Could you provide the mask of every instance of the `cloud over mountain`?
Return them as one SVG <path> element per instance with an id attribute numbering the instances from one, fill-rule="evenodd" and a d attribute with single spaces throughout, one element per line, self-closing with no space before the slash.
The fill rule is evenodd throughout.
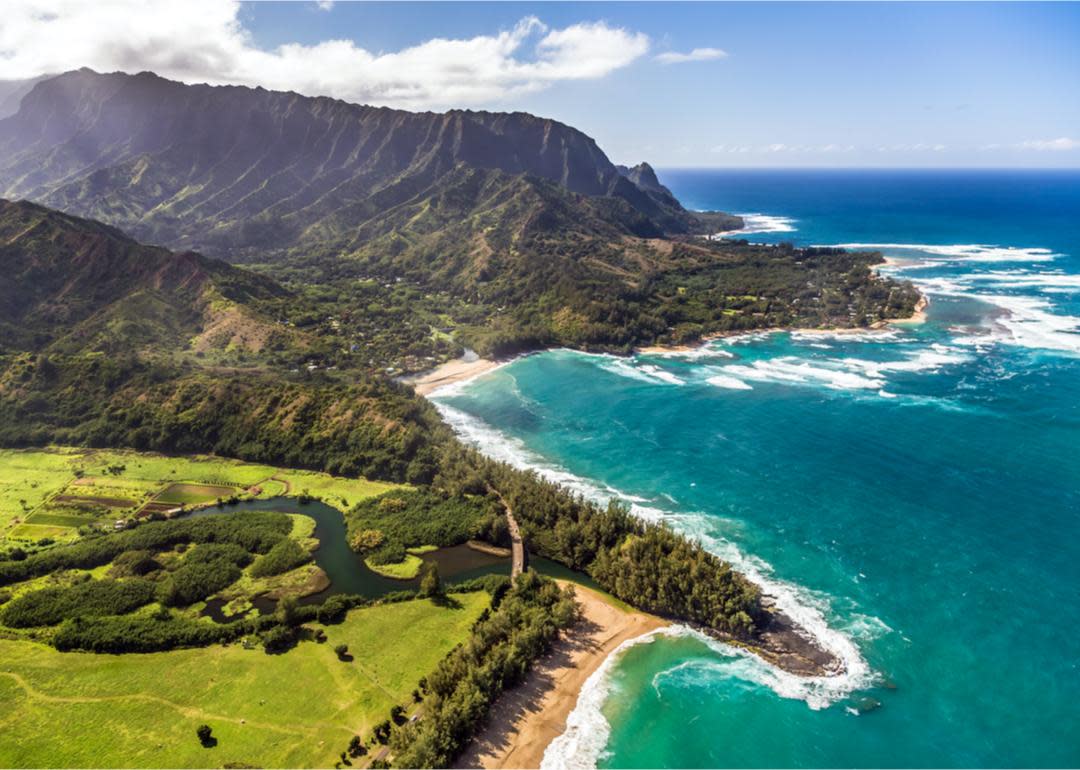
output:
<path id="1" fill-rule="evenodd" d="M 599 22 L 583 22 L 553 29 L 534 16 L 521 19 L 512 29 L 461 39 L 434 38 L 396 51 L 372 52 L 347 39 L 331 39 L 312 44 L 288 43 L 269 50 L 260 48 L 241 21 L 239 1 L 189 0 L 185 3 L 108 0 L 92 4 L 73 0 L 15 0 L 6 6 L 0 33 L 0 57 L 7 78 L 25 78 L 87 66 L 102 71 L 152 71 L 190 83 L 257 85 L 276 90 L 292 90 L 308 95 L 328 95 L 356 102 L 411 108 L 494 104 L 505 97 L 542 90 L 562 81 L 601 78 L 635 61 L 649 50 L 649 38 L 645 34 Z"/>

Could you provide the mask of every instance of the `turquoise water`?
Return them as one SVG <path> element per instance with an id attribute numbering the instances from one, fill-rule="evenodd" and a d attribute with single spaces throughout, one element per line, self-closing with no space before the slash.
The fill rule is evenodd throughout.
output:
<path id="1" fill-rule="evenodd" d="M 664 518 L 742 568 L 849 664 L 846 676 L 804 682 L 688 632 L 657 636 L 624 650 L 585 690 L 568 733 L 547 752 L 548 766 L 934 767 L 1080 766 L 1080 642 L 1080 174 L 1073 172 L 676 172 L 660 174 L 687 205 L 750 213 L 748 239 L 809 244 L 878 243 L 901 263 L 889 269 L 918 282 L 931 297 L 928 323 L 874 335 L 763 334 L 721 340 L 690 354 L 617 358 L 559 351 L 530 356 L 435 397 L 461 435 L 494 456 L 532 467 L 594 497 L 621 496 L 642 516 Z"/>

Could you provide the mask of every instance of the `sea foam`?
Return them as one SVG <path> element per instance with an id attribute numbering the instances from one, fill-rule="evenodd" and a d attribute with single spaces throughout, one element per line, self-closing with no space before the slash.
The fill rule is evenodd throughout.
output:
<path id="1" fill-rule="evenodd" d="M 752 672 L 757 682 L 773 689 L 778 695 L 802 699 L 812 708 L 822 708 L 854 691 L 873 684 L 873 674 L 854 641 L 831 627 L 826 619 L 830 606 L 827 598 L 795 584 L 774 578 L 772 567 L 762 559 L 744 554 L 733 542 L 714 534 L 715 518 L 703 513 L 677 513 L 660 507 L 656 501 L 625 493 L 608 485 L 581 477 L 537 455 L 519 439 L 507 435 L 478 418 L 435 399 L 436 408 L 462 439 L 488 456 L 524 470 L 531 470 L 601 505 L 616 498 L 628 503 L 632 513 L 646 520 L 668 522 L 678 530 L 702 543 L 706 549 L 727 561 L 754 583 L 773 601 L 776 607 L 790 617 L 823 648 L 842 660 L 844 673 L 833 676 L 806 678 L 788 674 L 747 653 L 760 664 Z"/>
<path id="2" fill-rule="evenodd" d="M 785 232 L 794 232 L 797 228 L 793 225 L 797 220 L 789 217 L 759 213 L 737 213 L 744 220 L 744 226 L 738 230 L 725 231 L 709 236 L 713 239 L 732 237 L 740 238 L 746 235 Z"/>
<path id="3" fill-rule="evenodd" d="M 857 663 L 858 671 L 840 676 L 806 678 L 791 674 L 767 663 L 759 657 L 743 649 L 723 643 L 687 626 L 671 625 L 623 642 L 603 662 L 583 685 L 574 709 L 568 717 L 566 730 L 547 747 L 541 765 L 542 770 L 592 770 L 603 756 L 611 734 L 611 726 L 601 710 L 612 691 L 612 676 L 620 659 L 629 648 L 666 638 L 692 638 L 707 647 L 714 655 L 713 659 L 685 661 L 654 675 L 651 685 L 660 696 L 664 685 L 703 687 L 719 681 L 735 679 L 767 688 L 780 697 L 805 701 L 813 709 L 820 709 L 849 696 L 855 691 L 875 683 L 859 656 Z M 889 627 L 879 621 L 869 625 L 876 630 Z M 691 676 L 678 677 L 689 668 L 693 669 Z"/>
<path id="4" fill-rule="evenodd" d="M 1008 247 L 980 244 L 958 244 L 948 245 L 897 243 L 840 243 L 831 246 L 848 249 L 915 252 L 921 255 L 940 258 L 934 261 L 961 262 L 1040 262 L 1053 260 L 1062 255 L 1045 248 L 1030 248 Z"/>

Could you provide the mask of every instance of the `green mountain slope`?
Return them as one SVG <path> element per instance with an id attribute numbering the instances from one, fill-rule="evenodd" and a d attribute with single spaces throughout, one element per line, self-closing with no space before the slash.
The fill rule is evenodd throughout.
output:
<path id="1" fill-rule="evenodd" d="M 255 301 L 287 296 L 285 291 L 272 281 L 190 252 L 175 254 L 164 249 L 142 245 L 111 226 L 57 212 L 32 203 L 0 201 L 0 352 L 24 351 L 70 353 L 82 351 L 120 352 L 190 350 L 231 346 L 259 348 L 280 332 L 248 306 Z"/>

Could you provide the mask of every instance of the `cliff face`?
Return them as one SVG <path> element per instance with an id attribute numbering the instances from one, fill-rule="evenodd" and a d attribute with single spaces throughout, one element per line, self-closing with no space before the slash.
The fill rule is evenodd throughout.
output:
<path id="1" fill-rule="evenodd" d="M 23 96 L 18 113 L 0 121 L 0 195 L 32 199 L 62 210 L 114 224 L 142 240 L 237 259 L 289 249 L 316 233 L 320 239 L 350 239 L 361 226 L 399 205 L 429 196 L 431 189 L 458 168 L 545 180 L 574 195 L 616 198 L 653 223 L 656 231 L 685 232 L 692 229 L 691 218 L 644 164 L 628 175 L 621 174 L 590 137 L 564 124 L 523 113 L 473 112 L 415 113 L 251 88 L 180 84 L 154 75 L 100 74 L 84 69 L 44 80 Z"/>

